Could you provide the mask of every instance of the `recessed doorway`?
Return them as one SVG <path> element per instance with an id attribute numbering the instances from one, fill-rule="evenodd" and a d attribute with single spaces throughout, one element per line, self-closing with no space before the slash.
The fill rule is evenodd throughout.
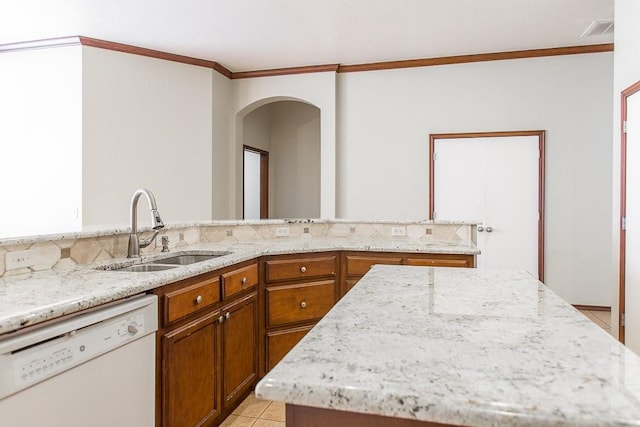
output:
<path id="1" fill-rule="evenodd" d="M 268 218 L 269 208 L 268 208 L 269 168 L 269 153 L 265 151 L 245 145 L 243 148 L 243 219 L 263 219 Z"/>

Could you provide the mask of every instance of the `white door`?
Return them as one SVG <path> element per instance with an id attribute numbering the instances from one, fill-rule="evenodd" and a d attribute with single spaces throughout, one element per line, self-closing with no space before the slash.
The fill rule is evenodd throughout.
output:
<path id="1" fill-rule="evenodd" d="M 260 207 L 261 195 L 261 155 L 257 152 L 245 149 L 244 152 L 244 161 L 243 166 L 244 170 L 243 187 L 243 199 L 244 219 L 261 219 Z"/>
<path id="2" fill-rule="evenodd" d="M 502 136 L 435 139 L 434 184 L 434 210 L 436 219 L 466 220 L 479 222 L 477 244 L 482 253 L 477 258 L 477 268 L 482 269 L 511 269 L 526 270 L 538 279 L 539 167 L 539 135 L 534 135 L 520 136 Z"/>
<path id="3" fill-rule="evenodd" d="M 624 343 L 635 352 L 640 355 L 640 91 L 627 98 L 627 133 L 626 137 L 627 143 L 626 180 L 626 236 L 625 259 L 625 318 Z"/>

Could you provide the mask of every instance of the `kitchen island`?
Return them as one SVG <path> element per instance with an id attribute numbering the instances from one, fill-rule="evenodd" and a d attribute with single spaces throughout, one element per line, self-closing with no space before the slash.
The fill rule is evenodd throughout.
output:
<path id="1" fill-rule="evenodd" d="M 255 392 L 259 398 L 287 402 L 287 426 L 349 425 L 384 426 L 617 426 L 640 425 L 640 358 L 594 324 L 533 277 L 523 272 L 483 272 L 472 269 L 460 269 L 379 265 L 374 267 L 258 385 Z"/>

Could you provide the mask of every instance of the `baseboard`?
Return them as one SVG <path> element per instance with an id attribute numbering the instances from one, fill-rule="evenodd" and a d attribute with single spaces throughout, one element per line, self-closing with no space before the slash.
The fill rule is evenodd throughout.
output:
<path id="1" fill-rule="evenodd" d="M 601 311 L 611 312 L 611 307 L 607 306 L 587 305 L 585 305 L 573 304 L 573 307 L 579 310 Z"/>

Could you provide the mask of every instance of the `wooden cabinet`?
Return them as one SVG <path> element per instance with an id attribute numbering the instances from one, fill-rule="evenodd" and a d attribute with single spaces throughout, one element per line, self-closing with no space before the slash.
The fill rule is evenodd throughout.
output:
<path id="1" fill-rule="evenodd" d="M 258 269 L 255 260 L 240 265 L 208 273 L 159 288 L 153 291 L 160 296 L 160 327 L 158 332 L 157 365 L 157 396 L 156 425 L 165 427 L 217 426 L 248 394 L 257 381 L 258 375 Z"/>
<path id="2" fill-rule="evenodd" d="M 305 326 L 294 328 L 290 328 L 285 330 L 275 331 L 267 333 L 266 340 L 267 345 L 266 354 L 267 371 L 272 369 L 307 333 L 314 326 L 312 325 Z"/>
<path id="3" fill-rule="evenodd" d="M 265 274 L 265 309 L 264 322 L 265 358 L 263 362 L 265 372 L 274 367 L 286 354 L 333 306 L 339 293 L 337 282 L 339 263 L 338 253 L 321 253 L 323 254 L 289 255 L 267 257 L 263 262 Z"/>
<path id="4" fill-rule="evenodd" d="M 152 291 L 159 296 L 160 306 L 157 339 L 157 398 L 156 423 L 158 427 L 216 426 L 237 407 L 255 385 L 258 379 L 277 364 L 358 280 L 375 264 L 474 267 L 474 255 L 385 253 L 381 252 L 326 252 L 262 257 L 161 287 Z"/>
<path id="5" fill-rule="evenodd" d="M 256 291 L 236 301 L 222 309 L 223 320 L 222 324 L 222 351 L 224 408 L 231 411 L 249 391 L 257 379 L 258 373 L 258 338 L 257 319 L 258 313 L 257 292 Z"/>
<path id="6" fill-rule="evenodd" d="M 195 320 L 161 335 L 162 361 L 160 366 L 162 385 L 161 405 L 162 425 L 168 427 L 190 427 L 210 424 L 221 412 L 221 402 L 219 389 L 220 373 L 220 336 L 219 311 L 213 311 Z"/>
<path id="7" fill-rule="evenodd" d="M 475 267 L 475 255 L 456 254 L 404 253 L 386 253 L 364 252 L 343 252 L 341 256 L 342 271 L 340 283 L 340 297 L 346 294 L 358 281 L 361 277 L 365 275 L 372 266 L 377 264 L 394 265 L 407 265 L 441 267 Z"/>

